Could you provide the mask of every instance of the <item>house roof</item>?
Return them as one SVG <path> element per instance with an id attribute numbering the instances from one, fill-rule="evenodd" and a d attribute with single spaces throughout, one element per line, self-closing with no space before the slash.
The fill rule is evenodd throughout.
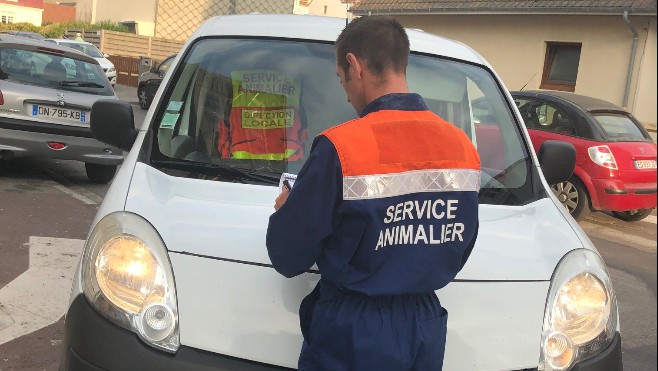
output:
<path id="1" fill-rule="evenodd" d="M 519 0 L 466 0 L 462 1 L 446 0 L 360 0 L 350 9 L 354 15 L 383 14 L 392 15 L 415 14 L 557 14 L 584 14 L 588 15 L 621 14 L 626 10 L 629 14 L 644 15 L 656 15 L 656 0 L 529 0 L 525 1 Z"/>

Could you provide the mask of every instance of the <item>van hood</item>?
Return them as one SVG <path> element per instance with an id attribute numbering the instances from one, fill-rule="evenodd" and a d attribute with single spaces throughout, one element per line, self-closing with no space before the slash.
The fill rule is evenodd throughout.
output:
<path id="1" fill-rule="evenodd" d="M 301 301 L 316 285 L 320 276 L 314 271 L 289 279 L 283 277 L 271 267 L 265 246 L 266 227 L 278 192 L 277 187 L 240 184 L 172 177 L 137 161 L 127 198 L 125 210 L 141 215 L 156 227 L 169 251 L 169 256 L 176 283 L 181 345 L 228 356 L 295 369 L 303 340 L 299 327 L 298 311 Z M 544 311 L 552 273 L 559 261 L 568 251 L 582 246 L 577 235 L 552 199 L 547 198 L 525 206 L 513 207 L 482 205 L 480 209 L 480 231 L 478 240 L 470 259 L 455 281 L 436 293 L 448 312 L 449 316 L 444 368 L 451 370 L 507 370 L 536 369 L 539 358 Z"/>
<path id="2" fill-rule="evenodd" d="M 265 245 L 265 239 L 269 216 L 274 212 L 273 205 L 278 192 L 278 187 L 232 183 L 172 177 L 138 161 L 136 165 L 126 203 L 125 210 L 140 215 L 146 219 L 157 229 L 169 251 L 261 265 L 271 265 Z M 549 197 L 527 205 L 513 206 L 481 205 L 479 235 L 472 254 L 463 270 L 457 276 L 456 280 L 501 281 L 548 281 L 561 258 L 569 251 L 584 246 L 565 217 Z"/>

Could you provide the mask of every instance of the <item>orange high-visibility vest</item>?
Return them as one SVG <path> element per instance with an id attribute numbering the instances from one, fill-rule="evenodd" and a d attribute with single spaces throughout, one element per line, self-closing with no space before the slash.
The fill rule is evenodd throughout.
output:
<path id="1" fill-rule="evenodd" d="M 461 130 L 437 116 L 430 111 L 410 111 L 382 110 L 329 129 L 320 134 L 329 138 L 336 148 L 341 164 L 344 176 L 357 176 L 377 174 L 397 173 L 416 170 L 437 169 L 465 169 L 480 170 L 480 161 L 479 156 L 469 139 Z M 387 148 L 381 153 L 378 148 Z M 417 133 L 423 133 L 422 137 Z"/>
<path id="2" fill-rule="evenodd" d="M 219 136 L 218 151 L 221 157 L 226 158 L 271 160 L 282 160 L 295 161 L 304 157 L 304 144 L 307 138 L 307 131 L 302 125 L 299 109 L 284 107 L 250 108 L 239 107 L 232 109 L 228 122 L 220 121 L 218 129 Z"/>

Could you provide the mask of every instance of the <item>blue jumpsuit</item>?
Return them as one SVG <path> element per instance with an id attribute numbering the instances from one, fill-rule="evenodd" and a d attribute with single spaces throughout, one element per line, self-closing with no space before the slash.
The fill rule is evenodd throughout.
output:
<path id="1" fill-rule="evenodd" d="M 418 94 L 388 94 L 370 103 L 359 118 L 325 131 L 315 139 L 308 159 L 301 171 L 285 204 L 270 217 L 266 242 L 270 258 L 275 269 L 288 278 L 302 274 L 316 262 L 321 276 L 319 283 L 300 305 L 300 323 L 304 340 L 298 366 L 299 370 L 366 371 L 441 370 L 446 340 L 447 311 L 441 306 L 435 292 L 449 283 L 464 265 L 475 243 L 478 227 L 479 157 L 468 137 L 460 130 L 429 111 Z"/>

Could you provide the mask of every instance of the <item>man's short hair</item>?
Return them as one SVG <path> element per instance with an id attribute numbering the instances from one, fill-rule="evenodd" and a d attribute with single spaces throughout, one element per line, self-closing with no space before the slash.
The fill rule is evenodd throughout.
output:
<path id="1" fill-rule="evenodd" d="M 396 20 L 390 17 L 380 16 L 359 17 L 347 24 L 337 39 L 335 45 L 338 65 L 346 74 L 350 66 L 345 58 L 348 53 L 352 53 L 357 57 L 364 60 L 368 69 L 377 76 L 382 76 L 386 70 L 391 69 L 398 73 L 405 73 L 408 61 L 409 51 L 409 39 L 403 26 Z"/>

